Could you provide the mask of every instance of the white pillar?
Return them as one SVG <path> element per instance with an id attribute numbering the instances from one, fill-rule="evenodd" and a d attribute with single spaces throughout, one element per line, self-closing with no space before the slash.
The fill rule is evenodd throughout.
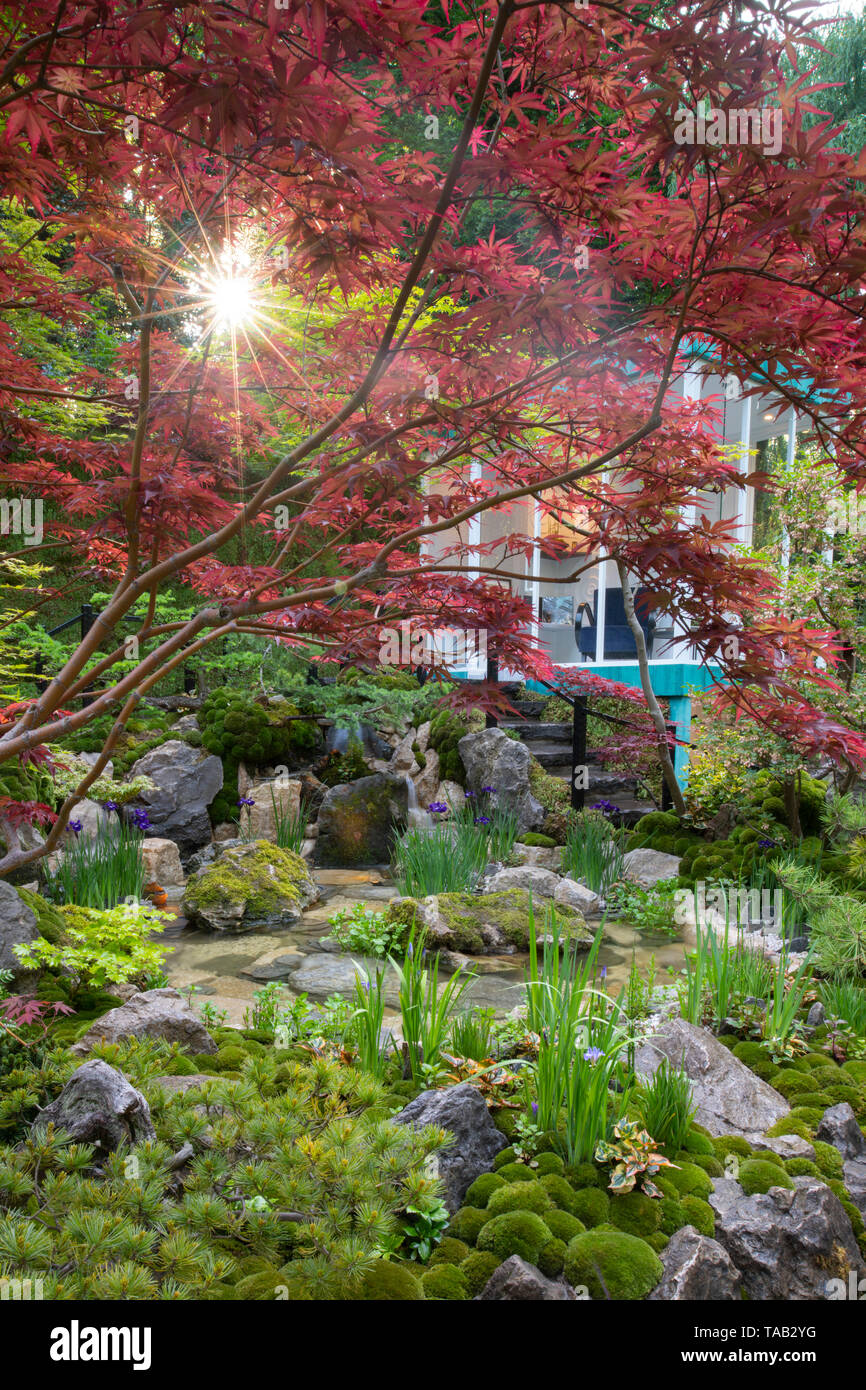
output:
<path id="1" fill-rule="evenodd" d="M 606 588 L 608 564 L 605 550 L 600 548 L 598 554 L 598 581 L 596 613 L 596 643 L 595 660 L 597 665 L 604 661 L 604 642 L 606 615 Z"/>
<path id="2" fill-rule="evenodd" d="M 750 457 L 752 402 L 752 396 L 744 396 L 742 403 L 739 469 L 741 476 L 747 476 L 750 470 Z M 753 489 L 746 488 L 737 492 L 737 511 L 734 519 L 738 526 L 738 539 L 741 544 L 749 543 L 753 509 Z"/>

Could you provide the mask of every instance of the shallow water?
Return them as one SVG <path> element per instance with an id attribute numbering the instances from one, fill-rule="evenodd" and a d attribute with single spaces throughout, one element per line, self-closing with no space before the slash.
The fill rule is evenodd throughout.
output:
<path id="1" fill-rule="evenodd" d="M 329 935 L 329 920 L 337 910 L 361 901 L 373 904 L 395 895 L 396 890 L 379 871 L 313 870 L 323 900 L 307 910 L 296 925 L 278 932 L 235 935 L 204 932 L 188 927 L 176 911 L 168 915 L 168 924 L 159 941 L 173 948 L 163 964 L 171 985 L 182 990 L 191 988 L 201 1003 L 206 999 L 218 1011 L 226 1010 L 228 1024 L 242 1027 L 244 1011 L 251 1006 L 254 994 L 266 982 L 243 972 L 273 963 L 279 956 L 321 953 L 320 939 Z M 626 982 L 634 959 L 644 978 L 651 972 L 654 956 L 656 985 L 667 984 L 683 964 L 683 939 L 639 933 L 625 923 L 607 919 L 598 964 L 606 968 L 607 993 L 615 996 Z M 473 958 L 477 976 L 463 996 L 465 1004 L 492 1007 L 501 1015 L 523 1002 L 523 987 L 528 961 L 526 953 Z M 287 981 L 280 981 L 288 997 L 294 995 Z M 596 930 L 600 919 L 589 920 L 590 929 Z"/>

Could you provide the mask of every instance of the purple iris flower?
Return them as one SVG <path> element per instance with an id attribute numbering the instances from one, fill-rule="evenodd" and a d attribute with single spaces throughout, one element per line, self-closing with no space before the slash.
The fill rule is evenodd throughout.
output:
<path id="1" fill-rule="evenodd" d="M 489 794 L 494 794 L 496 790 L 494 787 L 489 786 L 481 788 L 482 793 Z"/>
<path id="2" fill-rule="evenodd" d="M 119 809 L 118 803 L 110 800 L 104 803 L 104 809 L 108 812 L 117 812 Z"/>
<path id="3" fill-rule="evenodd" d="M 591 1047 L 584 1052 L 583 1059 L 593 1064 L 600 1060 L 604 1054 L 602 1050 L 596 1047 Z"/>
<path id="4" fill-rule="evenodd" d="M 538 1104 L 536 1100 L 531 1103 L 531 1108 L 533 1117 L 537 1116 L 538 1110 Z"/>
<path id="5" fill-rule="evenodd" d="M 246 806 L 251 807 L 255 805 L 255 800 L 247 797 L 240 797 L 236 804 L 240 807 Z"/>
<path id="6" fill-rule="evenodd" d="M 449 809 L 448 805 L 443 802 L 434 802 L 429 804 L 428 809 L 429 813 L 440 814 L 446 813 Z"/>
<path id="7" fill-rule="evenodd" d="M 470 790 L 466 790 L 463 795 L 467 798 L 474 798 L 474 793 Z"/>
<path id="8" fill-rule="evenodd" d="M 75 834 L 78 835 L 82 829 L 82 822 L 79 818 L 78 820 L 69 820 L 67 823 L 67 828 Z"/>
<path id="9" fill-rule="evenodd" d="M 135 826 L 138 830 L 143 831 L 151 828 L 151 822 L 148 814 L 146 810 L 142 808 L 133 808 L 131 812 L 131 816 Z"/>
<path id="10" fill-rule="evenodd" d="M 608 800 L 602 800 L 592 804 L 591 809 L 596 809 L 601 810 L 605 815 L 620 814 L 620 808 Z"/>
<path id="11" fill-rule="evenodd" d="M 760 839 L 757 843 L 760 848 L 768 849 L 777 847 L 777 841 L 767 838 L 765 839 Z"/>
<path id="12" fill-rule="evenodd" d="M 474 824 L 479 825 L 489 825 L 491 821 L 490 817 L 482 816 L 484 815 L 474 818 Z"/>

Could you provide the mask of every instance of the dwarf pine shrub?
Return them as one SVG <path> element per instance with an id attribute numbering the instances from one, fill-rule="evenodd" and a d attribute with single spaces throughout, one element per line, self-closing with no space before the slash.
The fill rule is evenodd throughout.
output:
<path id="1" fill-rule="evenodd" d="M 118 1068 L 149 1100 L 157 1139 L 104 1157 L 51 1127 L 38 1134 L 28 1128 L 37 1111 L 57 1095 L 79 1062 L 56 1048 L 37 1065 L 27 1061 L 0 1079 L 0 1279 L 41 1279 L 45 1299 L 250 1299 L 329 1300 L 359 1297 L 364 1278 L 399 1235 L 399 1214 L 439 1198 L 439 1186 L 423 1166 L 445 1137 L 437 1130 L 418 1131 L 388 1122 L 385 1090 L 365 1073 L 323 1056 L 297 1061 L 277 1049 L 246 1050 L 236 1075 L 215 1077 L 183 1092 L 168 1092 L 155 1078 L 183 1068 L 184 1057 L 165 1042 L 133 1041 L 96 1048 L 93 1053 Z M 170 1160 L 186 1143 L 192 1147 L 192 1159 L 176 1168 Z"/>

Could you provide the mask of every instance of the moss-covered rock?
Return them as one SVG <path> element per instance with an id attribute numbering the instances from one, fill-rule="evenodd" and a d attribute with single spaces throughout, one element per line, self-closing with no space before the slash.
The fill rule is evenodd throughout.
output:
<path id="1" fill-rule="evenodd" d="M 419 1280 L 406 1268 L 388 1261 L 380 1260 L 365 1275 L 362 1281 L 359 1299 L 367 1301 L 416 1301 L 423 1300 L 425 1295 Z"/>
<path id="2" fill-rule="evenodd" d="M 424 918 L 429 946 L 471 954 L 496 954 L 514 949 L 527 950 L 529 945 L 530 895 L 528 890 L 516 887 L 489 893 L 444 893 L 424 901 Z M 563 938 L 567 938 L 575 949 L 588 949 L 592 943 L 592 936 L 581 913 L 565 904 L 557 905 L 557 916 Z"/>
<path id="3" fill-rule="evenodd" d="M 183 899 L 184 912 L 191 923 L 210 929 L 239 933 L 259 928 L 287 926 L 298 920 L 303 910 L 318 898 L 318 889 L 302 856 L 262 840 L 227 848 L 215 861 L 191 876 L 186 886 Z"/>
<path id="4" fill-rule="evenodd" d="M 549 1227 L 538 1214 L 528 1211 L 507 1212 L 488 1220 L 482 1228 L 477 1240 L 478 1249 L 491 1251 L 503 1261 L 513 1255 L 518 1255 L 535 1265 L 541 1250 L 552 1237 Z"/>
<path id="5" fill-rule="evenodd" d="M 573 1238 L 567 1246 L 564 1267 L 565 1276 L 572 1285 L 586 1287 L 591 1298 L 618 1301 L 641 1300 L 652 1290 L 662 1277 L 663 1265 L 655 1251 L 641 1238 L 620 1231 L 590 1230 Z"/>
<path id="6" fill-rule="evenodd" d="M 660 1200 L 661 1211 L 660 1230 L 669 1236 L 688 1223 L 683 1202 L 678 1196 L 665 1196 Z"/>
<path id="7" fill-rule="evenodd" d="M 36 917 L 37 930 L 42 937 L 53 944 L 63 942 L 66 938 L 67 923 L 59 909 L 40 894 L 19 886 L 16 891 L 24 903 L 29 907 Z"/>

